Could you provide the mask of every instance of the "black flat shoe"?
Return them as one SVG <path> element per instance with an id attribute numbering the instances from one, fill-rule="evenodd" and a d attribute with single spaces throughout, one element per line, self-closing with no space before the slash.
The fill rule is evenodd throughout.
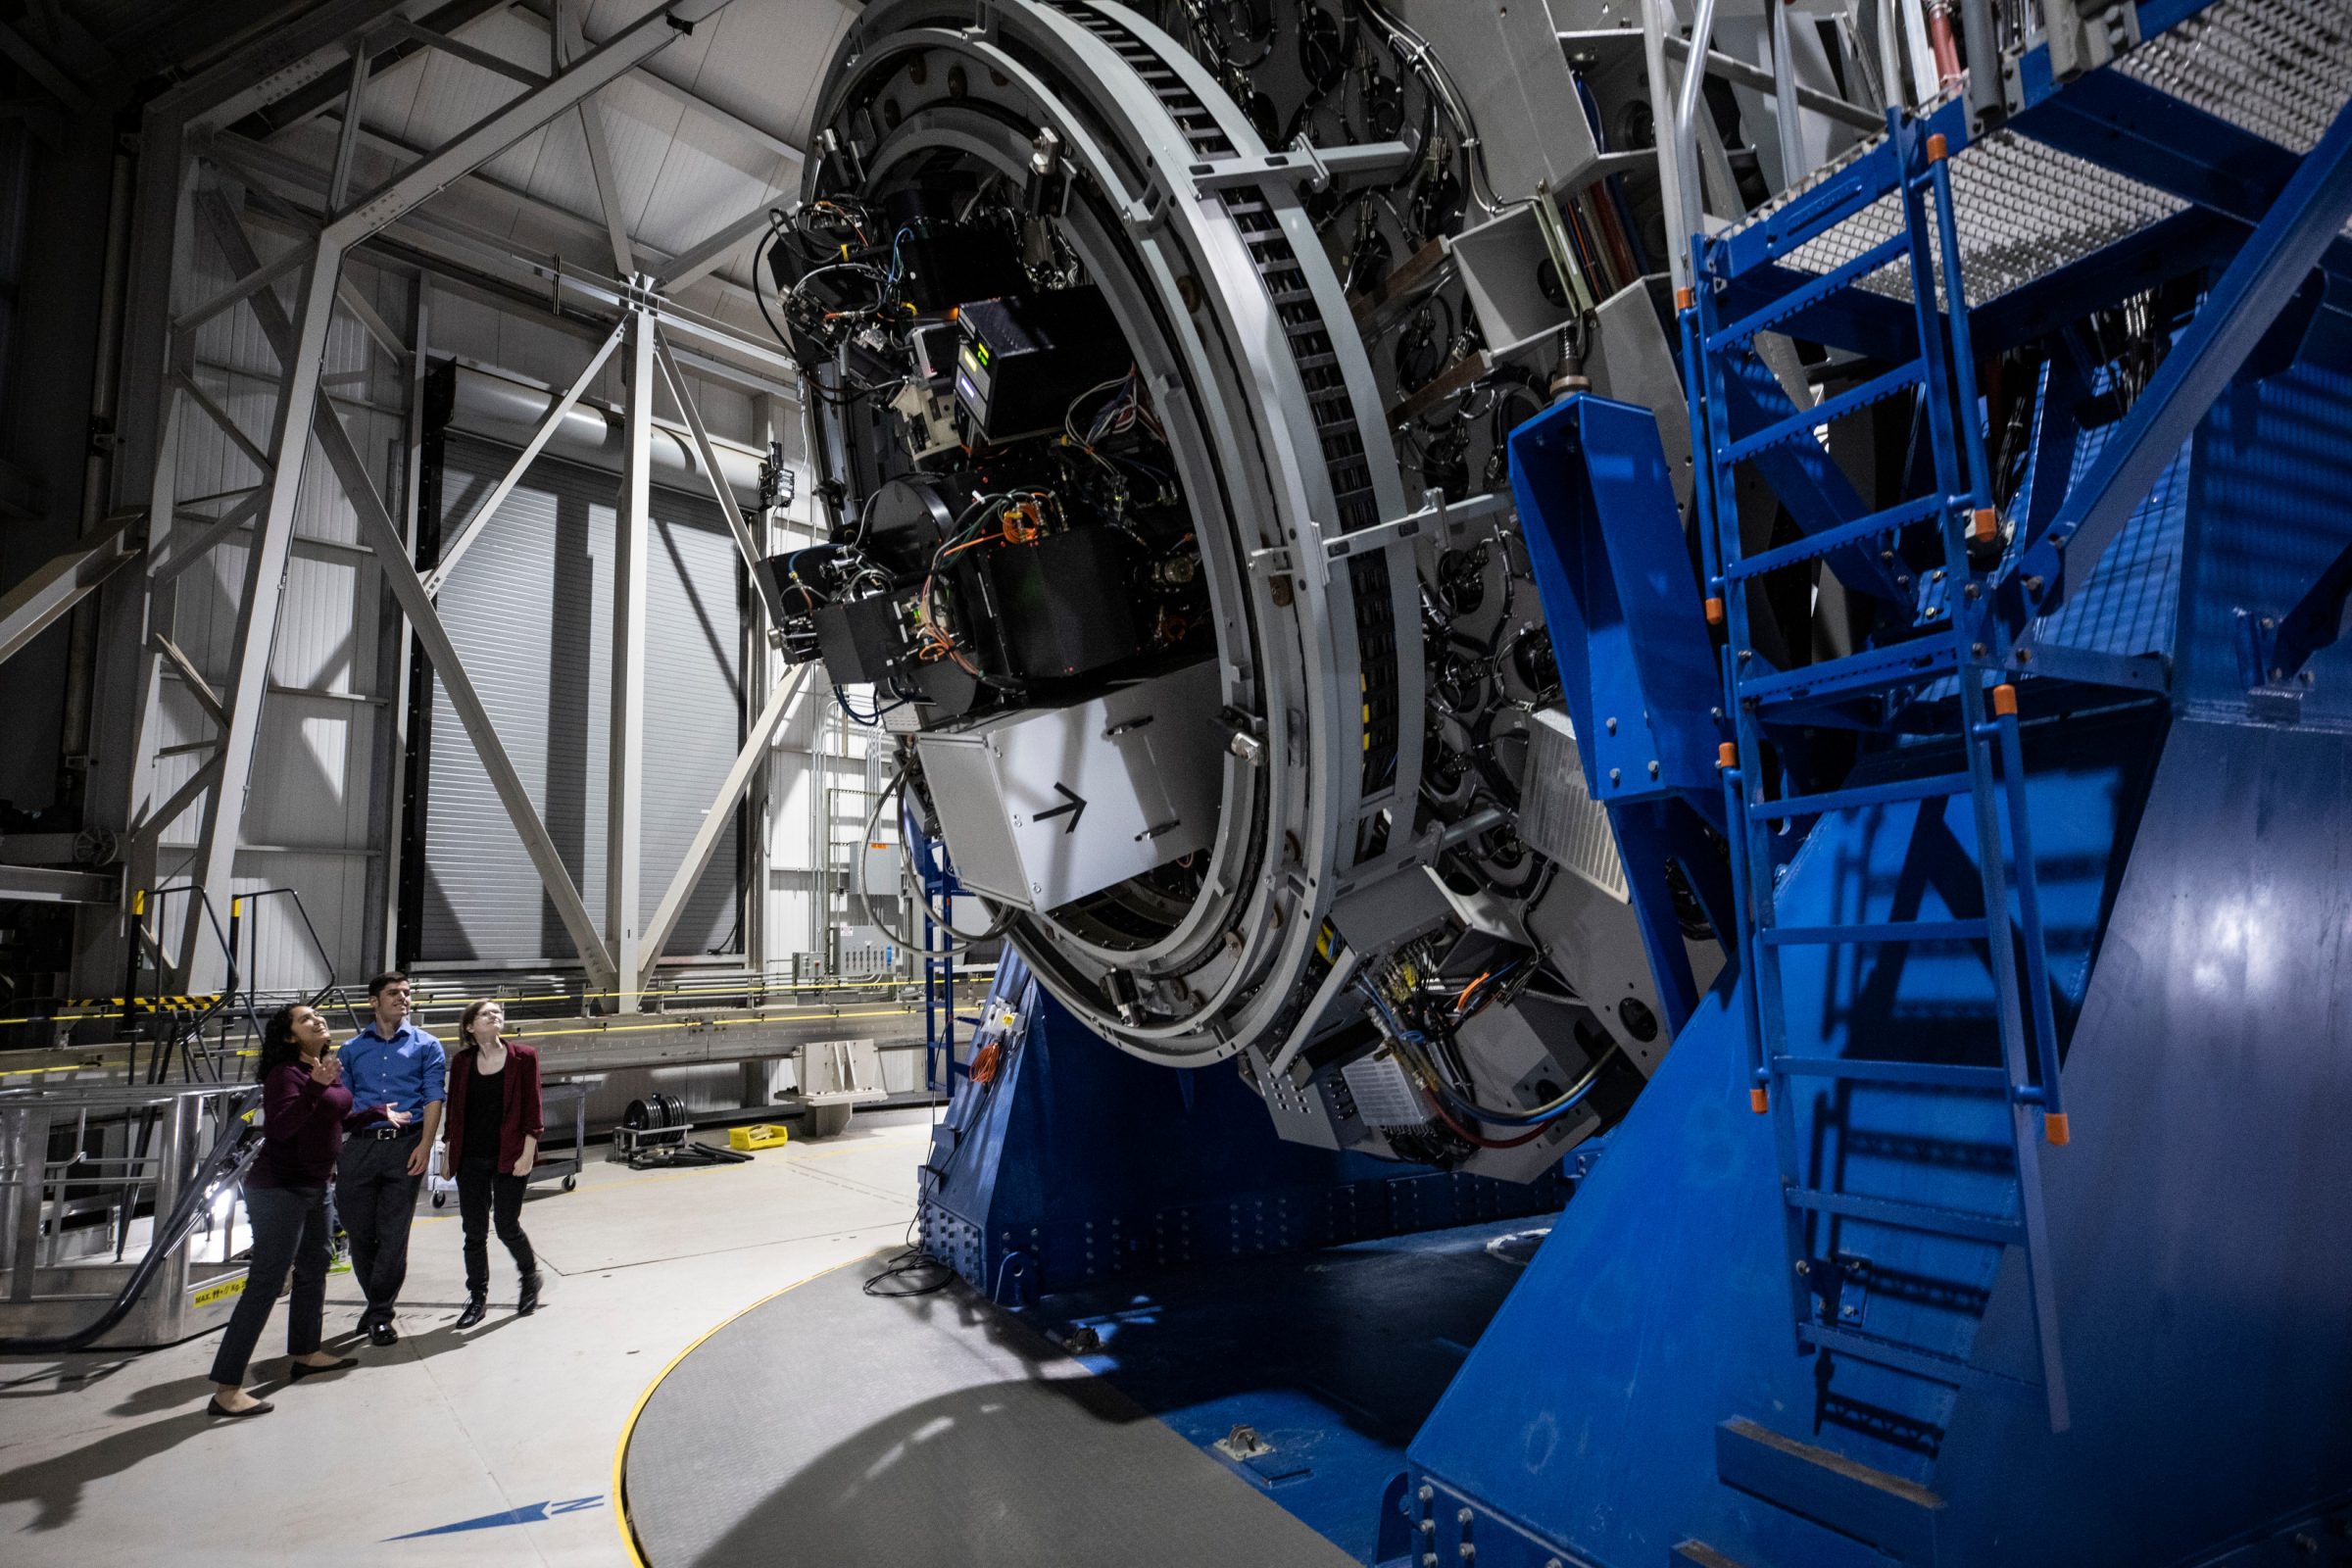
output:
<path id="1" fill-rule="evenodd" d="M 480 1295 L 470 1298 L 453 1325 L 459 1330 L 468 1329 L 480 1323 L 486 1315 L 486 1298 Z"/>
<path id="2" fill-rule="evenodd" d="M 290 1362 L 290 1382 L 298 1382 L 309 1376 L 338 1371 L 359 1366 L 358 1358 L 344 1357 L 330 1363 L 320 1364 L 294 1360 Z"/>
<path id="3" fill-rule="evenodd" d="M 517 1303 L 517 1316 L 529 1316 L 535 1311 L 539 1303 L 543 1276 L 536 1270 L 522 1277 Z"/>
<path id="4" fill-rule="evenodd" d="M 398 1344 L 400 1337 L 397 1329 L 391 1323 L 374 1323 L 368 1327 L 368 1333 L 370 1344 L 378 1348 L 388 1348 Z"/>
<path id="5" fill-rule="evenodd" d="M 259 1416 L 273 1410 L 273 1404 L 268 1401 L 259 1401 L 245 1409 L 232 1411 L 222 1407 L 216 1398 L 208 1400 L 207 1413 L 209 1419 L 235 1420 Z"/>

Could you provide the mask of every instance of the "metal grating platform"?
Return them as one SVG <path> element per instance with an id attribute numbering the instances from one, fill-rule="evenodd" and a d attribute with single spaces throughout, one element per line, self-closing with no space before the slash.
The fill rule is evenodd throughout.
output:
<path id="1" fill-rule="evenodd" d="M 2352 86 L 2352 0 L 2221 0 L 2140 46 L 2116 65 L 2120 73 L 2300 154 L 2309 152 L 2340 108 Z"/>
<path id="2" fill-rule="evenodd" d="M 2352 0 L 2218 0 L 2215 4 L 2132 51 L 2113 69 L 2300 155 L 2310 150 L 2352 93 Z M 2096 165 L 2005 130 L 1966 145 L 1952 160 L 1953 194 L 1970 307 L 1982 306 L 2183 211 L 2182 201 Z M 1891 196 L 1788 256 L 1791 270 L 1828 272 L 1894 235 L 1902 224 L 1896 200 Z M 1912 296 L 1907 261 L 1873 272 L 1860 286 L 1907 303 Z M 1767 216 L 1876 144 L 1876 137 L 1757 210 L 1748 222 Z"/>
<path id="3" fill-rule="evenodd" d="M 2183 202 L 2059 150 L 2003 131 L 1970 144 L 1952 160 L 1953 202 L 1971 307 L 1977 307 L 2095 253 L 2184 209 Z M 1898 202 L 1891 195 L 1832 231 L 1791 253 L 1788 265 L 1800 271 L 1828 272 L 1891 237 L 1903 227 Z M 1907 260 L 1871 273 L 1861 287 L 1906 302 L 1912 297 Z"/>

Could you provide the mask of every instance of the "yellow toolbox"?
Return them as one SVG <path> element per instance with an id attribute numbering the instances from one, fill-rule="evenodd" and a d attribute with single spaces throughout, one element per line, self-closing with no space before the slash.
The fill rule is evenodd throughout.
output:
<path id="1" fill-rule="evenodd" d="M 789 1128 L 778 1123 L 732 1127 L 729 1131 L 729 1145 L 734 1151 L 747 1152 L 781 1146 L 789 1142 Z"/>

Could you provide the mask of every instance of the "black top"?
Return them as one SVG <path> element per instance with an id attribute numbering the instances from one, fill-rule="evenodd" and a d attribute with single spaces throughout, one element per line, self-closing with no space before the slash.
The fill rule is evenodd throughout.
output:
<path id="1" fill-rule="evenodd" d="M 471 1062 L 472 1077 L 465 1107 L 466 1124 L 461 1135 L 464 1163 L 496 1164 L 499 1149 L 507 1079 L 506 1062 L 496 1074 L 484 1072 L 477 1054 Z"/>

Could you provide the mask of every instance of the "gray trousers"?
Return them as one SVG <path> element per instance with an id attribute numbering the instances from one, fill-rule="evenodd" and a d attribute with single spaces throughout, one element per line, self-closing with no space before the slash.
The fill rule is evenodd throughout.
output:
<path id="1" fill-rule="evenodd" d="M 389 1323 L 406 1275 L 410 1230 L 421 1177 L 408 1175 L 407 1163 L 419 1146 L 419 1135 L 388 1140 L 360 1137 L 347 1139 L 340 1154 L 337 1176 L 337 1208 L 350 1242 L 354 1276 L 368 1300 L 361 1323 Z"/>
<path id="2" fill-rule="evenodd" d="M 288 1353 L 297 1357 L 319 1349 L 324 1297 L 329 1261 L 329 1229 L 322 1188 L 249 1187 L 244 1195 L 254 1236 L 246 1284 L 217 1352 L 210 1379 L 219 1385 L 239 1386 L 290 1268 L 294 1279 L 288 1320 Z"/>

